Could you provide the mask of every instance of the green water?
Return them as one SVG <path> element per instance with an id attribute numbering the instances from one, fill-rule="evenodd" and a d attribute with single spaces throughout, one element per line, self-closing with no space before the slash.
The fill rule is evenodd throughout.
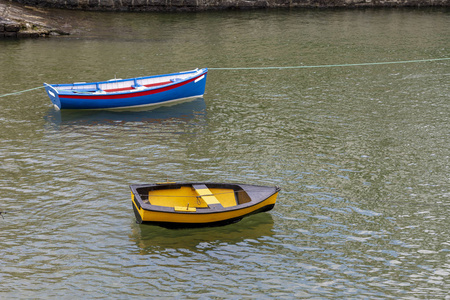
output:
<path id="1" fill-rule="evenodd" d="M 43 89 L 0 98 L 0 211 L 7 211 L 0 220 L 0 298 L 174 298 L 291 299 L 296 298 L 445 299 L 450 289 L 450 191 L 449 187 L 450 127 L 450 60 L 428 62 L 302 69 L 209 70 L 205 97 L 169 107 L 133 112 L 56 112 Z M 104 80 L 174 72 L 200 67 L 221 68 L 310 66 L 388 62 L 450 57 L 450 16 L 448 10 L 391 9 L 385 10 L 294 10 L 215 12 L 179 14 L 123 14 L 62 12 L 77 21 L 70 36 L 25 40 L 0 40 L 0 95 L 40 86 L 43 82 L 58 83 Z M 174 230 L 135 224 L 128 184 L 167 181 L 235 182 L 276 185 L 283 188 L 272 212 L 251 216 L 235 224 L 217 228 Z"/>

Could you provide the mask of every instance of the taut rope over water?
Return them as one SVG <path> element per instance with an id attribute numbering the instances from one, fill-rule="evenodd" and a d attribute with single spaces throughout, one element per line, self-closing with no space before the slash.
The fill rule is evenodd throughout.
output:
<path id="1" fill-rule="evenodd" d="M 22 93 L 38 89 L 44 88 L 44 86 L 39 86 L 41 87 L 37 87 L 33 88 L 20 91 L 6 94 L 2 95 L 0 95 L 0 98 L 9 96 L 13 95 L 22 94 Z"/>
<path id="2" fill-rule="evenodd" d="M 340 67 L 363 66 L 379 65 L 396 64 L 416 63 L 423 62 L 430 62 L 435 61 L 450 60 L 450 58 L 437 58 L 435 59 L 431 59 L 413 60 L 403 61 L 381 62 L 366 63 L 346 64 L 342 64 L 320 65 L 314 65 L 296 66 L 274 67 L 252 67 L 220 68 L 207 68 L 210 70 L 259 70 L 282 69 L 296 69 L 319 68 L 327 68 Z"/>
<path id="3" fill-rule="evenodd" d="M 378 62 L 368 63 L 344 64 L 317 65 L 293 66 L 264 67 L 213 67 L 207 68 L 210 70 L 268 70 L 297 69 L 322 68 L 346 67 L 361 66 L 381 65 L 396 64 L 416 63 L 450 60 L 450 58 L 435 58 L 433 59 L 410 60 L 404 61 Z M 38 89 L 44 88 L 44 86 L 37 87 L 28 89 L 16 92 L 0 95 L 0 98 L 9 96 L 22 94 L 22 93 Z"/>

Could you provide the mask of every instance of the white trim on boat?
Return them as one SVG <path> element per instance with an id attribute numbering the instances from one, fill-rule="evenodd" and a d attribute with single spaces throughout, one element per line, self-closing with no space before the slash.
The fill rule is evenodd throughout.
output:
<path id="1" fill-rule="evenodd" d="M 201 80 L 206 76 L 204 75 L 201 76 L 195 80 L 195 84 L 196 83 Z"/>

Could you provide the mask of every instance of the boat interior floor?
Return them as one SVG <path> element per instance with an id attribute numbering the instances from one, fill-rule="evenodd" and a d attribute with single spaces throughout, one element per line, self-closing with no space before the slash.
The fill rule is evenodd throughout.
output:
<path id="1" fill-rule="evenodd" d="M 150 190 L 148 193 L 148 204 L 169 207 L 173 207 L 177 210 L 185 210 L 194 211 L 197 209 L 209 208 L 210 209 L 218 209 L 235 206 L 249 201 L 239 201 L 239 195 L 241 191 L 236 191 L 232 189 L 224 188 L 209 188 L 204 184 L 197 184 L 190 186 L 183 186 L 177 189 L 160 189 Z M 247 197 L 242 197 L 240 198 L 244 199 Z"/>

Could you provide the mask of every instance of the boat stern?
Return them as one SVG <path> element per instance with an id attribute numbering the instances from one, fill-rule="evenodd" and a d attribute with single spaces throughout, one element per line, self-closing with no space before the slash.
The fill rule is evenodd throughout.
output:
<path id="1" fill-rule="evenodd" d="M 138 224 L 142 224 L 143 220 L 143 216 L 142 216 L 144 212 L 143 211 L 135 197 L 132 191 L 131 193 L 131 197 L 133 210 L 136 218 L 136 223 Z"/>
<path id="2" fill-rule="evenodd" d="M 61 103 L 59 98 L 59 94 L 57 90 L 53 87 L 50 85 L 46 83 L 44 83 L 44 86 L 48 96 L 53 104 L 58 110 L 61 109 Z"/>

